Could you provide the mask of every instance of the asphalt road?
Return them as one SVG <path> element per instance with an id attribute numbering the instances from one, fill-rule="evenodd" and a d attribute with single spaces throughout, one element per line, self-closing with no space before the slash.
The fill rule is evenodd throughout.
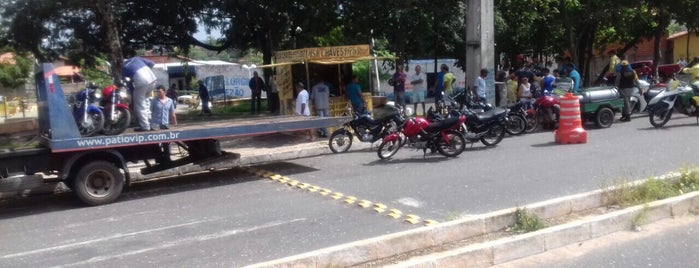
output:
<path id="1" fill-rule="evenodd" d="M 171 266 L 178 267 L 236 267 L 302 253 L 326 247 L 418 227 L 358 206 L 247 174 L 239 170 L 183 176 L 179 178 L 137 184 L 116 203 L 98 207 L 84 207 L 70 194 L 31 197 L 26 199 L 0 202 L 0 262 L 3 267 Z M 629 181 L 673 171 L 685 166 L 696 166 L 696 138 L 699 128 L 694 118 L 677 116 L 663 129 L 653 129 L 645 116 L 626 123 L 616 123 L 609 129 L 589 129 L 587 144 L 555 145 L 552 132 L 541 132 L 506 138 L 500 145 L 489 149 L 477 144 L 455 159 L 403 149 L 389 161 L 380 161 L 373 150 L 321 156 L 259 166 L 290 178 L 362 199 L 385 204 L 391 208 L 441 222 L 463 216 L 528 204 L 553 198 L 597 189 L 621 180 Z"/>

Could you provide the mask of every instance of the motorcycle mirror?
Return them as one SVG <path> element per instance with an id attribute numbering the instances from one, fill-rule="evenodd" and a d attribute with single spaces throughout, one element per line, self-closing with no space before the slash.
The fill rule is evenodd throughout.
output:
<path id="1" fill-rule="evenodd" d="M 405 111 L 406 116 L 412 116 L 414 111 L 413 110 L 412 108 L 408 107 L 407 108 L 406 106 Z"/>

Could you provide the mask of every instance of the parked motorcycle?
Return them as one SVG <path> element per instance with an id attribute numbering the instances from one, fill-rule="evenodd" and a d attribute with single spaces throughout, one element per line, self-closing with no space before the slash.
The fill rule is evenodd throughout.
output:
<path id="1" fill-rule="evenodd" d="M 559 120 L 560 112 L 560 106 L 559 99 L 552 95 L 542 95 L 535 100 L 533 104 L 535 112 L 536 112 L 537 124 L 540 123 L 546 128 L 555 129 L 557 124 Z"/>
<path id="2" fill-rule="evenodd" d="M 377 154 L 380 159 L 387 159 L 393 156 L 403 145 L 416 149 L 423 149 L 423 154 L 427 154 L 428 148 L 431 152 L 436 151 L 445 156 L 450 157 L 456 157 L 464 151 L 466 141 L 463 135 L 457 129 L 466 121 L 466 116 L 462 115 L 458 117 L 451 117 L 444 120 L 430 122 L 426 119 L 421 117 L 411 118 L 407 119 L 399 131 L 388 134 L 379 146 Z M 430 108 L 427 114 L 434 114 L 434 110 Z M 402 137 L 406 137 L 404 141 Z"/>
<path id="3" fill-rule="evenodd" d="M 494 109 L 493 105 L 486 103 L 474 101 L 470 93 L 466 93 L 465 91 L 457 92 L 457 93 L 453 96 L 444 98 L 450 101 L 451 105 L 447 106 L 447 110 L 442 114 L 447 114 L 449 110 L 456 109 L 462 110 L 467 108 L 477 114 L 481 114 Z M 511 135 L 519 135 L 525 132 L 528 124 L 526 116 L 518 110 L 512 109 L 509 107 L 505 109 L 507 113 L 505 118 L 506 120 L 505 132 Z M 459 108 L 456 108 L 457 104 Z"/>
<path id="4" fill-rule="evenodd" d="M 699 87 L 690 85 L 684 82 L 680 82 L 680 84 L 677 88 L 672 90 L 667 88 L 662 90 L 654 97 L 649 101 L 646 109 L 649 114 L 650 124 L 657 128 L 663 127 L 670 119 L 674 110 L 689 116 L 696 116 L 699 124 Z"/>
<path id="5" fill-rule="evenodd" d="M 390 133 L 394 133 L 402 126 L 405 121 L 402 109 L 399 107 L 391 104 L 387 104 L 374 110 L 376 117 L 375 119 L 368 111 L 353 111 L 353 119 L 345 124 L 340 128 L 334 131 L 329 138 L 329 146 L 332 152 L 337 153 L 346 152 L 351 147 L 353 140 L 353 136 L 356 136 L 359 141 L 373 143 L 385 137 Z"/>
<path id="6" fill-rule="evenodd" d="M 466 121 L 460 129 L 466 139 L 471 142 L 481 141 L 485 146 L 494 146 L 501 142 L 506 132 L 507 124 L 507 116 L 508 110 L 504 108 L 496 107 L 488 111 L 481 113 L 477 113 L 467 107 L 466 107 L 458 113 L 466 116 Z M 456 115 L 454 110 L 452 113 L 452 117 Z"/>
<path id="7" fill-rule="evenodd" d="M 100 132 L 103 128 L 105 119 L 102 111 L 99 106 L 94 104 L 101 96 L 96 85 L 86 82 L 85 89 L 78 92 L 75 96 L 75 100 L 72 106 L 72 113 L 77 124 L 81 136 L 86 137 L 93 136 Z"/>
<path id="8" fill-rule="evenodd" d="M 507 128 L 509 135 L 517 135 L 509 132 L 513 129 L 512 124 L 516 124 L 509 121 L 517 121 L 524 120 L 524 132 L 530 132 L 536 129 L 538 125 L 536 113 L 536 110 L 532 108 L 526 110 L 523 103 L 519 102 L 515 102 L 514 104 L 508 105 L 509 112 L 508 113 L 508 118 L 509 118 Z"/>
<path id="9" fill-rule="evenodd" d="M 106 118 L 103 130 L 104 135 L 117 135 L 123 133 L 129 126 L 131 122 L 131 116 L 130 109 L 125 100 L 128 96 L 127 89 L 124 82 L 122 82 L 117 85 L 109 85 L 102 90 L 103 99 L 100 103 Z M 125 82 L 129 83 L 128 77 Z"/>

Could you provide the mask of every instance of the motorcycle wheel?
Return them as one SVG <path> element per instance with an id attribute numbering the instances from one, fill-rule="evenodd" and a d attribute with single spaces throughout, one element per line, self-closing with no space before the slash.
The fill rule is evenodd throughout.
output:
<path id="1" fill-rule="evenodd" d="M 379 145 L 377 153 L 378 157 L 383 160 L 383 159 L 387 159 L 391 157 L 396 154 L 396 152 L 400 149 L 401 145 L 402 142 L 400 138 L 397 139 L 388 141 L 384 141 Z"/>
<path id="2" fill-rule="evenodd" d="M 527 127 L 527 119 L 523 116 L 520 114 L 510 114 L 506 123 L 506 132 L 511 135 L 519 135 L 525 132 Z"/>
<path id="3" fill-rule="evenodd" d="M 125 108 L 121 107 L 117 109 L 117 120 L 114 122 L 106 122 L 103 130 L 103 134 L 108 135 L 117 135 L 122 133 L 129 127 L 131 120 L 131 115 L 129 110 Z"/>
<path id="4" fill-rule="evenodd" d="M 656 111 L 650 112 L 649 117 L 650 122 L 652 126 L 656 128 L 660 128 L 664 126 L 670 119 L 672 115 L 672 110 L 667 110 L 667 109 L 663 111 Z"/>
<path id="5" fill-rule="evenodd" d="M 353 141 L 353 137 L 351 133 L 344 129 L 338 129 L 332 133 L 329 139 L 329 147 L 333 153 L 342 153 L 348 151 L 351 146 Z"/>
<path id="6" fill-rule="evenodd" d="M 88 112 L 87 121 L 82 123 L 82 117 L 77 120 L 78 129 L 81 136 L 86 137 L 94 136 L 102 130 L 104 125 L 104 114 L 100 111 L 92 111 Z"/>
<path id="7" fill-rule="evenodd" d="M 488 146 L 492 146 L 496 145 L 500 142 L 501 142 L 505 135 L 505 130 L 506 128 L 504 123 L 502 124 L 497 124 L 490 127 L 486 134 L 483 135 L 480 140 L 484 145 Z"/>
<path id="8" fill-rule="evenodd" d="M 527 123 L 526 126 L 525 132 L 531 132 L 537 129 L 538 123 L 536 115 L 531 114 L 527 114 L 525 117 Z"/>
<path id="9" fill-rule="evenodd" d="M 440 137 L 437 143 L 437 149 L 439 153 L 447 157 L 455 157 L 461 154 L 465 149 L 466 141 L 463 135 L 457 131 L 451 130 L 447 131 L 446 135 L 448 139 L 448 143 L 444 139 Z"/>

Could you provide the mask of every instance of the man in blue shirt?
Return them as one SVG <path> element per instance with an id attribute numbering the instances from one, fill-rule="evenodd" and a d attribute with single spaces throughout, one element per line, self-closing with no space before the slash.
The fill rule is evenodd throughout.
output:
<path id="1" fill-rule="evenodd" d="M 448 68 L 445 63 L 440 66 L 440 71 L 437 75 L 436 83 L 435 88 L 435 105 L 436 107 L 440 107 L 440 101 L 444 99 L 442 95 L 444 91 L 444 76 L 447 72 Z"/>
<path id="2" fill-rule="evenodd" d="M 543 95 L 550 95 L 553 91 L 553 83 L 554 85 L 556 79 L 554 75 L 551 74 L 550 69 L 546 68 L 542 68 L 542 73 L 544 77 L 541 82 L 542 82 Z"/>
<path id="3" fill-rule="evenodd" d="M 351 76 L 351 81 L 346 87 L 346 92 L 352 106 L 353 111 L 357 112 L 361 112 L 364 110 L 365 106 L 364 100 L 362 99 L 361 92 L 361 88 L 357 82 L 357 78 L 355 74 Z"/>
<path id="4" fill-rule="evenodd" d="M 151 96 L 157 78 L 151 69 L 155 64 L 155 63 L 147 59 L 139 57 L 132 57 L 125 61 L 122 68 L 122 76 L 130 78 L 133 86 L 132 99 L 134 110 L 139 126 L 140 127 L 134 129 L 134 131 L 146 131 L 151 130 L 149 114 L 150 103 L 148 102 L 147 97 Z"/>
<path id="5" fill-rule="evenodd" d="M 569 76 L 573 81 L 574 82 L 573 86 L 573 90 L 575 93 L 579 92 L 579 90 L 581 86 L 581 76 L 572 63 L 569 63 L 568 66 L 569 71 L 570 69 Z"/>

